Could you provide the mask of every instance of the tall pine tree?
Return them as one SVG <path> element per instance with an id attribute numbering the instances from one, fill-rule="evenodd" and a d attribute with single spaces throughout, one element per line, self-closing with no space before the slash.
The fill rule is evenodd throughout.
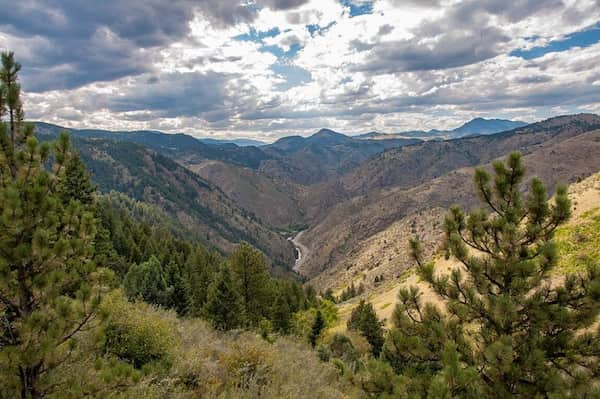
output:
<path id="1" fill-rule="evenodd" d="M 0 316 L 2 323 L 0 334 L 0 393 L 12 392 L 9 397 L 38 398 L 50 394 L 65 382 L 56 379 L 56 372 L 67 365 L 76 353 L 78 336 L 96 322 L 100 295 L 96 283 L 102 276 L 92 261 L 95 221 L 89 205 L 84 207 L 78 197 L 63 197 L 66 182 L 65 167 L 72 161 L 68 135 L 64 132 L 52 147 L 48 144 L 39 144 L 33 134 L 33 126 L 24 123 L 18 76 L 20 65 L 14 61 L 13 53 L 3 53 L 0 74 Z M 51 160 L 51 170 L 46 169 Z"/>
<path id="2" fill-rule="evenodd" d="M 231 256 L 230 263 L 233 272 L 238 285 L 244 308 L 247 322 L 252 326 L 256 326 L 263 316 L 267 316 L 266 312 L 268 309 L 271 290 L 270 278 L 265 260 L 262 254 L 244 241 Z"/>
<path id="3" fill-rule="evenodd" d="M 358 306 L 352 310 L 351 316 L 347 323 L 347 328 L 350 330 L 354 330 L 360 332 L 367 340 L 371 346 L 371 352 L 373 356 L 377 358 L 379 355 L 384 342 L 384 332 L 382 327 L 383 323 L 378 318 L 372 304 L 361 300 Z"/>
<path id="4" fill-rule="evenodd" d="M 445 219 L 445 247 L 461 264 L 448 275 L 435 273 L 434 263 L 424 263 L 422 245 L 416 241 L 410 242 L 420 277 L 428 282 L 445 306 L 445 313 L 431 304 L 423 305 L 418 288 L 402 289 L 399 296 L 400 302 L 394 313 L 395 327 L 390 334 L 384 349 L 385 356 L 400 373 L 432 377 L 427 382 L 430 396 L 491 397 L 497 398 L 570 397 L 591 397 L 599 394 L 600 352 L 600 338 L 598 328 L 591 328 L 600 310 L 600 271 L 597 266 L 563 278 L 551 276 L 557 257 L 553 235 L 557 227 L 570 217 L 570 204 L 565 187 L 558 187 L 553 201 L 549 200 L 543 183 L 538 179 L 532 179 L 524 199 L 522 183 L 525 171 L 520 154 L 512 153 L 505 164 L 499 161 L 492 164 L 495 174 L 493 178 L 483 169 L 477 169 L 474 176 L 475 187 L 486 209 L 473 210 L 466 216 L 459 207 L 452 207 Z"/>
<path id="5" fill-rule="evenodd" d="M 317 310 L 316 316 L 311 328 L 311 331 L 309 336 L 309 340 L 312 346 L 312 347 L 316 347 L 316 343 L 325 327 L 325 320 L 320 310 Z"/>
<path id="6" fill-rule="evenodd" d="M 214 327 L 220 330 L 228 330 L 240 327 L 244 321 L 244 315 L 243 300 L 232 280 L 228 267 L 224 267 L 218 277 L 210 286 L 208 290 L 207 299 L 204 309 L 204 314 L 212 323 Z"/>

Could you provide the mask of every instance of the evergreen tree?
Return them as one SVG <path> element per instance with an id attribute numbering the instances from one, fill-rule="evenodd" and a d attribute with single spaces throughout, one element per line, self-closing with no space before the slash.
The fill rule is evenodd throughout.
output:
<path id="1" fill-rule="evenodd" d="M 229 269 L 225 267 L 217 278 L 210 286 L 208 290 L 207 301 L 204 307 L 205 316 L 212 322 L 214 327 L 220 330 L 230 330 L 241 326 L 244 321 L 244 315 L 243 300 L 231 278 Z"/>
<path id="2" fill-rule="evenodd" d="M 288 301 L 284 292 L 280 292 L 273 305 L 272 316 L 273 326 L 276 331 L 286 334 L 290 331 L 292 314 Z"/>
<path id="3" fill-rule="evenodd" d="M 84 206 L 91 206 L 94 202 L 94 195 L 96 191 L 96 186 L 91 181 L 91 173 L 87 171 L 85 166 L 78 153 L 75 152 L 69 157 L 65 163 L 65 167 L 64 178 L 60 188 L 59 194 L 63 203 L 68 204 L 69 200 L 76 199 Z"/>
<path id="4" fill-rule="evenodd" d="M 325 327 L 325 320 L 320 310 L 317 310 L 316 316 L 312 326 L 311 331 L 309 336 L 309 340 L 312 346 L 312 347 L 316 347 L 316 343 L 322 332 Z"/>
<path id="5" fill-rule="evenodd" d="M 189 294 L 190 305 L 189 314 L 195 316 L 199 316 L 207 300 L 208 291 L 209 287 L 215 276 L 215 266 L 212 262 L 213 260 L 198 254 L 195 254 L 189 261 L 190 276 L 188 281 L 190 293 Z"/>
<path id="6" fill-rule="evenodd" d="M 167 284 L 171 289 L 169 302 L 169 306 L 176 310 L 179 315 L 184 315 L 188 313 L 191 305 L 191 301 L 190 274 L 185 268 L 185 264 L 182 266 L 174 261 L 170 261 L 166 268 Z"/>
<path id="7" fill-rule="evenodd" d="M 551 273 L 556 263 L 556 248 L 553 238 L 554 230 L 570 217 L 570 203 L 564 187 L 558 187 L 553 201 L 548 200 L 545 187 L 539 179 L 532 179 L 526 198 L 522 198 L 522 183 L 525 172 L 520 154 L 512 153 L 505 164 L 499 161 L 493 164 L 495 175 L 493 179 L 482 168 L 475 171 L 475 187 L 487 210 L 477 209 L 465 215 L 459 207 L 452 207 L 445 219 L 445 247 L 461 264 L 448 276 L 435 274 L 433 263 L 424 263 L 421 243 L 411 241 L 413 256 L 417 262 L 419 275 L 430 284 L 444 304 L 446 312 L 442 312 L 431 304 L 422 305 L 418 288 L 402 289 L 399 295 L 400 302 L 394 313 L 394 327 L 384 348 L 384 356 L 401 373 L 428 376 L 423 382 L 431 395 L 471 397 L 522 398 L 545 397 L 590 397 L 598 394 L 600 339 L 598 330 L 590 329 L 600 311 L 600 271 L 596 264 L 583 272 L 560 279 L 551 279 Z"/>
<path id="8" fill-rule="evenodd" d="M 0 334 L 0 397 L 39 398 L 52 393 L 65 382 L 56 378 L 60 368 L 68 367 L 77 352 L 77 343 L 82 331 L 89 330 L 99 319 L 97 313 L 101 292 L 97 283 L 106 275 L 92 263 L 95 222 L 91 209 L 83 206 L 79 198 L 62 196 L 66 182 L 65 167 L 72 161 L 68 135 L 63 132 L 52 147 L 48 144 L 39 144 L 33 134 L 33 125 L 24 124 L 18 76 L 20 65 L 14 61 L 13 53 L 3 53 L 1 57 L 0 82 L 0 316 L 2 323 Z M 51 170 L 46 169 L 51 161 Z"/>
<path id="9" fill-rule="evenodd" d="M 322 294 L 323 299 L 329 300 L 330 301 L 336 303 L 336 299 L 334 295 L 333 290 L 330 288 L 329 288 L 324 292 L 326 293 Z"/>
<path id="10" fill-rule="evenodd" d="M 378 318 L 376 313 L 371 303 L 368 303 L 363 300 L 361 300 L 358 306 L 352 310 L 351 316 L 347 323 L 347 329 L 360 332 L 367 340 L 371 346 L 371 352 L 373 356 L 377 358 L 379 355 L 384 342 L 384 332 L 382 327 L 382 323 Z"/>
<path id="11" fill-rule="evenodd" d="M 165 307 L 169 307 L 171 298 L 174 288 L 168 285 L 166 275 L 158 259 L 153 255 L 149 260 L 138 265 L 133 265 L 129 270 L 124 280 L 124 287 L 130 300 L 142 300 L 149 303 Z"/>
<path id="12" fill-rule="evenodd" d="M 230 263 L 238 285 L 244 308 L 247 321 L 251 326 L 256 326 L 265 314 L 269 304 L 270 284 L 270 279 L 266 263 L 261 253 L 253 248 L 247 243 L 243 241 L 231 256 Z"/>

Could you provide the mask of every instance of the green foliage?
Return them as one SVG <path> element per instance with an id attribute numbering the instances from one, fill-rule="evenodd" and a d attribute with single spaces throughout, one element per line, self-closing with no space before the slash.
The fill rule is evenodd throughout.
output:
<path id="1" fill-rule="evenodd" d="M 83 199 L 68 196 L 74 179 L 64 171 L 77 163 L 70 149 L 69 136 L 64 132 L 54 144 L 39 144 L 33 133 L 33 127 L 24 123 L 17 75 L 21 66 L 14 61 L 13 53 L 3 53 L 0 74 L 0 316 L 4 322 L 0 335 L 0 375 L 3 382 L 0 393 L 11 397 L 36 398 L 52 394 L 61 382 L 61 370 L 70 366 L 84 331 L 95 327 L 101 319 L 97 313 L 102 291 L 111 274 L 97 268 L 93 261 L 96 226 L 91 195 Z"/>
<path id="2" fill-rule="evenodd" d="M 286 334 L 290 331 L 291 326 L 292 314 L 290 306 L 284 294 L 279 294 L 275 300 L 272 311 L 273 326 L 276 331 Z"/>
<path id="3" fill-rule="evenodd" d="M 365 371 L 358 376 L 358 379 L 361 387 L 368 396 L 372 398 L 385 399 L 394 399 L 407 398 L 408 394 L 406 390 L 406 378 L 396 375 L 393 369 L 389 364 L 382 361 L 372 359 L 367 362 Z"/>
<path id="4" fill-rule="evenodd" d="M 252 326 L 256 326 L 263 317 L 267 316 L 268 306 L 271 302 L 271 288 L 267 265 L 262 254 L 243 241 L 233 253 L 229 260 L 243 303 L 244 312 L 247 322 Z"/>
<path id="5" fill-rule="evenodd" d="M 316 346 L 316 343 L 325 327 L 325 321 L 322 314 L 320 310 L 317 310 L 316 316 L 312 326 L 310 335 L 309 336 L 309 340 L 313 348 Z"/>
<path id="6" fill-rule="evenodd" d="M 371 346 L 371 353 L 376 358 L 379 356 L 384 342 L 384 338 L 383 323 L 379 320 L 375 311 L 371 303 L 368 303 L 363 300 L 361 300 L 358 306 L 354 308 L 348 321 L 347 326 L 349 330 L 359 331 L 367 340 Z"/>
<path id="7" fill-rule="evenodd" d="M 363 284 L 362 283 L 357 287 L 356 288 L 353 282 L 340 294 L 339 301 L 339 302 L 343 302 L 351 299 L 355 297 L 363 294 L 365 289 Z"/>
<path id="8" fill-rule="evenodd" d="M 73 199 L 78 200 L 82 205 L 87 206 L 92 205 L 95 201 L 96 186 L 91 181 L 91 173 L 86 170 L 86 166 L 82 161 L 78 153 L 74 153 L 66 160 L 64 168 L 64 178 L 58 193 L 65 206 Z"/>
<path id="9" fill-rule="evenodd" d="M 495 174 L 493 179 L 481 168 L 474 173 L 476 190 L 488 210 L 473 210 L 466 216 L 459 207 L 452 207 L 445 220 L 445 249 L 462 264 L 448 275 L 437 275 L 433 263 L 424 263 L 421 244 L 414 240 L 410 244 L 421 278 L 428 282 L 445 306 L 444 312 L 429 304 L 422 304 L 418 288 L 402 289 L 399 294 L 399 303 L 393 315 L 394 327 L 387 338 L 383 355 L 397 372 L 411 378 L 409 387 L 417 396 L 444 397 L 581 397 L 593 395 L 600 371 L 598 358 L 600 338 L 598 330 L 590 329 L 600 310 L 600 269 L 592 264 L 584 271 L 567 276 L 561 281 L 550 281 L 551 273 L 557 263 L 557 251 L 553 238 L 555 230 L 570 217 L 570 204 L 564 187 L 558 187 L 553 203 L 548 200 L 545 187 L 539 179 L 532 179 L 527 196 L 523 198 L 521 185 L 525 171 L 519 153 L 509 155 L 506 165 L 498 161 L 493 165 Z"/>
<path id="10" fill-rule="evenodd" d="M 109 320 L 104 329 L 104 343 L 103 347 L 105 351 L 131 364 L 137 369 L 152 364 L 159 364 L 164 367 L 168 367 L 171 361 L 173 348 L 177 342 L 172 326 L 155 310 L 148 305 L 143 303 L 129 304 L 122 295 L 114 294 L 104 300 L 102 305 L 110 315 Z"/>
<path id="11" fill-rule="evenodd" d="M 338 313 L 336 305 L 330 301 L 323 300 L 315 307 L 311 307 L 305 310 L 302 310 L 294 313 L 292 320 L 292 330 L 294 334 L 305 339 L 308 339 L 315 321 L 318 311 L 320 312 L 325 322 L 325 328 L 333 327 L 338 319 Z"/>
<path id="12" fill-rule="evenodd" d="M 327 300 L 335 303 L 337 301 L 331 288 L 328 288 L 322 295 L 323 299 L 325 299 Z"/>
<path id="13" fill-rule="evenodd" d="M 149 260 L 138 265 L 133 265 L 129 270 L 125 277 L 123 284 L 127 294 L 130 300 L 140 299 L 152 304 L 160 305 L 166 307 L 170 304 L 170 300 L 174 292 L 173 286 L 168 286 L 166 274 L 162 266 L 156 257 L 152 256 Z"/>
<path id="14" fill-rule="evenodd" d="M 205 315 L 212 323 L 215 328 L 221 330 L 228 330 L 241 327 L 245 320 L 243 299 L 239 293 L 237 288 L 232 279 L 228 268 L 224 268 L 214 282 L 210 285 L 204 310 Z"/>
<path id="15" fill-rule="evenodd" d="M 346 335 L 338 333 L 334 333 L 333 335 L 325 340 L 331 357 L 340 360 L 354 372 L 358 371 L 361 367 L 360 353 L 355 347 L 350 337 Z"/>

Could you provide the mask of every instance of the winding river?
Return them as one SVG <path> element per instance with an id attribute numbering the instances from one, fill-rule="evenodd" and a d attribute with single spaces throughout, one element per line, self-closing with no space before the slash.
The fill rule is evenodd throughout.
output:
<path id="1" fill-rule="evenodd" d="M 296 251 L 296 260 L 293 269 L 294 271 L 298 272 L 300 267 L 306 258 L 308 254 L 309 250 L 305 245 L 300 242 L 300 239 L 304 231 L 301 231 L 289 240 L 294 244 Z"/>

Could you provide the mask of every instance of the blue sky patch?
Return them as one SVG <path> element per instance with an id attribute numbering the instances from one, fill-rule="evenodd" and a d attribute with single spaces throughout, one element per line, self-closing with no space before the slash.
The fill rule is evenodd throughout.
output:
<path id="1" fill-rule="evenodd" d="M 579 47 L 583 48 L 588 47 L 596 43 L 600 42 L 600 22 L 584 30 L 570 34 L 562 39 L 551 41 L 546 46 L 540 47 L 536 47 L 526 50 L 518 49 L 511 52 L 510 55 L 520 57 L 527 60 L 538 58 L 548 53 L 565 51 L 575 47 Z"/>
<path id="2" fill-rule="evenodd" d="M 261 52 L 268 52 L 274 55 L 279 59 L 289 59 L 294 58 L 299 51 L 303 48 L 299 43 L 295 43 L 290 46 L 289 51 L 284 51 L 281 47 L 274 45 L 267 46 L 263 46 L 258 50 Z"/>
<path id="3" fill-rule="evenodd" d="M 287 80 L 286 82 L 277 84 L 276 87 L 279 90 L 284 91 L 296 86 L 312 81 L 312 76 L 310 72 L 300 67 L 294 65 L 277 62 L 271 66 L 271 70 L 276 74 Z"/>
<path id="4" fill-rule="evenodd" d="M 267 31 L 258 31 L 252 27 L 249 32 L 239 35 L 233 37 L 234 40 L 243 41 L 249 41 L 258 43 L 262 43 L 264 38 L 274 37 L 278 36 L 281 32 L 279 28 L 275 27 Z"/>
<path id="5" fill-rule="evenodd" d="M 306 27 L 311 36 L 313 36 L 315 32 L 319 31 L 321 29 L 319 25 L 317 24 L 308 24 L 310 25 L 306 25 Z"/>
<path id="6" fill-rule="evenodd" d="M 373 1 L 353 0 L 340 0 L 341 4 L 346 7 L 350 7 L 350 17 L 353 17 L 367 14 L 371 14 L 373 10 Z"/>
<path id="7" fill-rule="evenodd" d="M 322 27 L 318 24 L 314 24 L 306 25 L 306 28 L 312 37 L 314 37 L 316 33 L 317 34 L 321 34 L 325 32 L 337 23 L 335 20 L 327 25 Z"/>

